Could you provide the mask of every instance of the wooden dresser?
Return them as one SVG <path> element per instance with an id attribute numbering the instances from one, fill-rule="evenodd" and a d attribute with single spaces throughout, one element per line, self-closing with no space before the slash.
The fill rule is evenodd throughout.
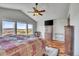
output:
<path id="1" fill-rule="evenodd" d="M 73 54 L 74 48 L 74 27 L 72 26 L 65 26 L 65 54 L 67 55 L 71 55 L 71 57 L 74 53 Z"/>

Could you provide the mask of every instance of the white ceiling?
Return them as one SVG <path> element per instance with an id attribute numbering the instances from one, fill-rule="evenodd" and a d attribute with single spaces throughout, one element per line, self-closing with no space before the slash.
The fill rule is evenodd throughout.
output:
<path id="1" fill-rule="evenodd" d="M 5 7 L 15 9 L 20 9 L 21 10 L 32 18 L 36 21 L 40 20 L 44 20 L 57 19 L 66 18 L 68 14 L 69 8 L 69 4 L 67 3 L 39 3 L 38 8 L 43 9 L 45 9 L 47 11 L 43 13 L 43 16 L 33 16 L 33 14 L 32 13 L 28 13 L 28 11 L 33 11 L 32 7 L 36 6 L 35 5 L 34 3 L 10 3 L 4 4 L 6 3 L 0 3 L 0 7 Z"/>

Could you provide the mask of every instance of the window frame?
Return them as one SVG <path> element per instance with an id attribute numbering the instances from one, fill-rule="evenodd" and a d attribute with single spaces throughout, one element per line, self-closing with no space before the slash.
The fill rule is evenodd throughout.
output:
<path id="1" fill-rule="evenodd" d="M 34 34 L 33 28 L 34 28 L 33 24 L 30 23 L 28 23 L 27 28 L 29 24 L 33 25 L 32 26 L 32 34 L 31 35 L 27 35 L 30 36 Z M 28 27 L 27 29 L 27 34 L 28 32 Z"/>
<path id="2" fill-rule="evenodd" d="M 27 30 L 28 23 L 24 22 L 17 21 L 16 24 L 16 35 L 18 35 L 17 32 L 17 23 L 27 24 L 26 25 L 26 32 L 28 29 Z M 26 37 L 28 35 L 28 31 L 27 33 Z"/>
<path id="3" fill-rule="evenodd" d="M 3 36 L 5 36 L 3 33 L 3 28 L 4 30 L 3 25 L 3 21 L 12 22 L 14 22 L 14 36 L 16 34 L 15 31 L 15 21 L 14 21 L 7 19 L 6 20 L 2 20 L 2 24 L 1 27 L 2 25 L 2 30 L 1 31 Z"/>
<path id="4" fill-rule="evenodd" d="M 2 27 L 1 34 L 1 35 L 5 36 L 3 34 L 3 21 L 14 22 L 14 34 L 17 35 L 17 23 L 22 23 L 26 24 L 26 28 L 27 34 L 26 36 L 28 36 L 28 23 L 29 24 L 33 25 L 32 26 L 32 33 L 33 34 L 29 35 L 30 36 L 34 34 L 34 25 L 31 23 L 23 22 L 14 20 L 10 19 L 12 20 L 8 19 L 4 19 L 0 22 L 2 23 L 1 26 Z"/>

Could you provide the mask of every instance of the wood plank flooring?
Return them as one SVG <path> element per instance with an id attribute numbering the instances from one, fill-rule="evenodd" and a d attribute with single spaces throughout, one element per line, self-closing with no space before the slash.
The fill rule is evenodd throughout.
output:
<path id="1" fill-rule="evenodd" d="M 59 50 L 59 56 L 65 56 L 65 49 L 64 44 L 65 46 L 64 42 L 59 41 L 55 40 L 47 40 L 47 45 L 51 47 L 58 48 Z"/>

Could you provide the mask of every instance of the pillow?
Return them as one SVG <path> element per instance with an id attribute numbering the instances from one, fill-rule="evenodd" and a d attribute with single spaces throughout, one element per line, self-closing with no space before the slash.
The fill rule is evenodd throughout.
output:
<path id="1" fill-rule="evenodd" d="M 17 35 L 16 38 L 17 36 L 17 40 L 26 40 L 28 38 L 24 35 Z"/>
<path id="2" fill-rule="evenodd" d="M 16 35 L 10 35 L 8 36 L 4 36 L 5 41 L 6 40 L 10 40 L 8 41 L 13 40 L 17 40 Z"/>

